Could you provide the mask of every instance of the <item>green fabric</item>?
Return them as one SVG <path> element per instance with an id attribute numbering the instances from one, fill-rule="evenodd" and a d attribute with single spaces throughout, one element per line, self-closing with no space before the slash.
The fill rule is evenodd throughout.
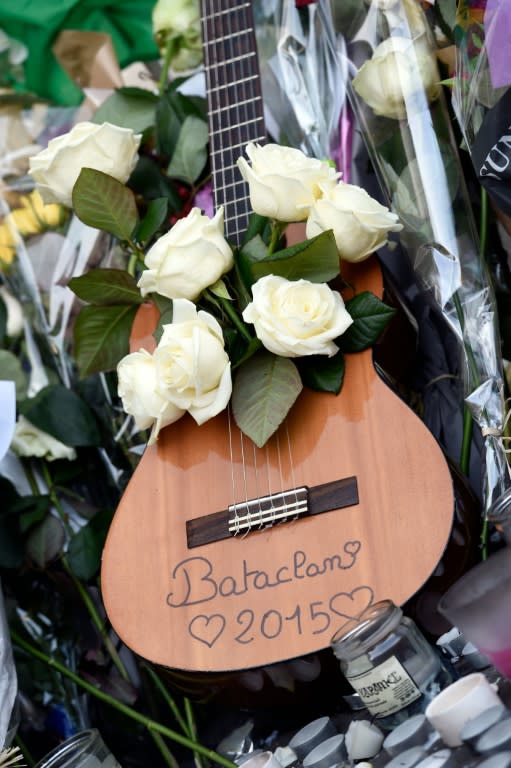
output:
<path id="1" fill-rule="evenodd" d="M 83 97 L 81 90 L 75 85 L 56 61 L 51 48 L 59 32 L 65 29 L 91 30 L 110 34 L 121 68 L 135 61 L 157 59 L 159 54 L 152 35 L 152 10 L 156 0 L 0 0 L 0 26 L 9 36 L 24 42 L 30 53 L 24 64 L 25 76 L 24 88 L 61 105 L 78 105 Z"/>

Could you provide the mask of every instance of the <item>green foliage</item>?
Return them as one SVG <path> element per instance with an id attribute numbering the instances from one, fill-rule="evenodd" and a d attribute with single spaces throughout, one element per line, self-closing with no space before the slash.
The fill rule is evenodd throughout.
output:
<path id="1" fill-rule="evenodd" d="M 313 356 L 301 358 L 297 362 L 303 384 L 313 390 L 338 394 L 341 390 L 344 381 L 345 367 L 344 353 L 340 351 L 331 357 L 313 355 Z"/>
<path id="2" fill-rule="evenodd" d="M 205 121 L 193 115 L 189 115 L 185 119 L 180 130 L 173 155 L 166 172 L 172 177 L 181 179 L 190 184 L 194 183 L 200 176 L 207 161 L 208 127 Z"/>
<path id="3" fill-rule="evenodd" d="M 82 309 L 76 320 L 74 331 L 75 355 L 77 364 L 82 377 L 98 372 L 116 369 L 117 362 L 129 352 L 129 337 L 137 309 L 135 304 L 105 306 L 89 305 Z"/>
<path id="4" fill-rule="evenodd" d="M 112 519 L 112 513 L 108 510 L 101 510 L 90 521 L 71 537 L 69 544 L 67 556 L 68 563 L 75 576 L 86 581 L 95 576 L 99 571 L 101 560 L 101 556 L 108 529 Z"/>
<path id="5" fill-rule="evenodd" d="M 261 351 L 254 355 L 239 368 L 233 385 L 232 404 L 233 415 L 238 426 L 258 447 L 262 447 L 283 421 L 303 388 L 297 368 L 292 361 L 265 351 Z"/>
<path id="6" fill-rule="evenodd" d="M 92 122 L 99 124 L 107 122 L 132 130 L 136 133 L 141 133 L 154 125 L 155 120 L 156 106 L 158 102 L 158 97 L 146 89 L 130 88 L 118 88 L 100 105 L 92 117 Z"/>
<path id="7" fill-rule="evenodd" d="M 240 267 L 246 279 L 253 283 L 263 276 L 271 274 L 278 275 L 289 280 L 296 280 L 302 278 L 316 283 L 327 282 L 339 275 L 339 256 L 332 230 L 328 230 L 313 238 L 260 258 L 261 248 L 259 239 L 256 254 L 251 247 L 244 247 L 240 253 Z"/>
<path id="8" fill-rule="evenodd" d="M 74 211 L 85 224 L 110 233 L 122 240 L 129 240 L 139 220 L 137 208 L 134 195 L 131 189 L 107 174 L 90 168 L 83 168 L 73 188 L 72 199 Z"/>
<path id="9" fill-rule="evenodd" d="M 85 274 L 71 279 L 68 284 L 72 291 L 83 301 L 100 305 L 138 305 L 144 302 L 134 278 L 126 270 L 104 268 L 92 269 Z"/>
<path id="10" fill-rule="evenodd" d="M 387 305 L 372 293 L 365 290 L 345 303 L 346 309 L 352 317 L 354 322 L 337 341 L 342 351 L 347 352 L 360 352 L 372 346 L 377 340 L 396 311 Z"/>
<path id="11" fill-rule="evenodd" d="M 20 405 L 20 409 L 24 416 L 34 425 L 63 443 L 72 446 L 91 446 L 100 444 L 100 436 L 94 415 L 87 403 L 72 390 L 62 385 L 45 386 L 35 397 L 26 400 Z"/>
<path id="12" fill-rule="evenodd" d="M 0 350 L 0 368 L 2 379 L 10 381 L 14 381 L 16 390 L 16 399 L 21 400 L 25 398 L 27 393 L 27 376 L 20 360 L 15 354 L 7 350 Z"/>

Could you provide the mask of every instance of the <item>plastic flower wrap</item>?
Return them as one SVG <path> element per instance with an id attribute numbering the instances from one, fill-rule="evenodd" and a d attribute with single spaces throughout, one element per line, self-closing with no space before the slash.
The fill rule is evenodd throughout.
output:
<path id="1" fill-rule="evenodd" d="M 321 159 L 333 157 L 338 153 L 340 113 L 345 99 L 346 72 L 338 53 L 328 0 L 300 3 L 278 0 L 272 3 L 256 0 L 254 10 L 262 83 L 268 128 L 278 142 L 300 149 L 307 155 Z"/>
<path id="2" fill-rule="evenodd" d="M 414 0 L 371 0 L 349 43 L 351 80 L 350 99 L 381 185 L 391 207 L 404 226 L 401 238 L 419 282 L 428 290 L 431 301 L 459 339 L 466 403 L 485 436 L 486 466 L 484 493 L 486 510 L 501 490 L 499 476 L 503 458 L 498 444 L 491 435 L 503 428 L 503 378 L 498 350 L 494 295 L 485 265 L 479 254 L 479 243 L 457 151 L 440 85 L 441 78 L 436 65 L 435 44 L 422 10 Z M 467 455 L 464 443 L 462 457 Z"/>

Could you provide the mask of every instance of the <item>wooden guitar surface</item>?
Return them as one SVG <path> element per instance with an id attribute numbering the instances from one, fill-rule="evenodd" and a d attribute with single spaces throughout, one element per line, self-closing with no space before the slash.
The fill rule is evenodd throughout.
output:
<path id="1" fill-rule="evenodd" d="M 183 670 L 224 671 L 260 666 L 310 653 L 326 647 L 338 626 L 374 601 L 390 597 L 399 605 L 412 596 L 429 577 L 443 553 L 451 528 L 454 504 L 451 478 L 441 450 L 424 423 L 377 377 L 370 350 L 347 357 L 344 386 L 338 396 L 304 390 L 284 425 L 264 448 L 256 451 L 247 439 L 240 443 L 240 433 L 225 413 L 199 427 L 188 416 L 162 431 L 156 445 L 146 449 L 115 514 L 103 554 L 102 591 L 107 614 L 120 637 L 134 652 L 160 665 Z M 312 496 L 322 496 L 321 485 L 345 480 L 330 494 L 329 507 L 338 503 L 339 507 L 272 526 L 190 547 L 186 531 L 194 531 L 195 521 L 249 499 L 307 486 Z M 356 265 L 349 277 L 357 290 L 381 291 L 381 273 L 375 260 Z"/>

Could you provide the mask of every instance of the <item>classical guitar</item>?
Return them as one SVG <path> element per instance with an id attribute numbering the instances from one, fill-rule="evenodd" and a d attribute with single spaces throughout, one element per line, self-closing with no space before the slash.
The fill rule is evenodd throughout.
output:
<path id="1" fill-rule="evenodd" d="M 263 449 L 258 449 L 238 431 L 227 411 L 199 427 L 187 416 L 161 432 L 157 444 L 147 448 L 116 511 L 103 552 L 102 591 L 107 614 L 122 640 L 139 655 L 163 666 L 181 670 L 206 671 L 240 670 L 290 659 L 325 648 L 338 626 L 376 600 L 390 597 L 400 605 L 418 590 L 436 567 L 448 539 L 454 511 L 451 477 L 441 450 L 423 422 L 378 378 L 370 350 L 347 357 L 344 387 L 338 396 L 304 390 L 285 423 Z M 247 192 L 234 164 L 248 140 L 261 140 L 264 135 L 250 3 L 236 0 L 204 0 L 203 29 L 210 118 L 210 147 L 217 202 L 226 205 L 227 236 L 236 241 L 246 224 Z M 381 273 L 375 260 L 368 260 L 346 275 L 357 290 L 382 291 Z"/>

